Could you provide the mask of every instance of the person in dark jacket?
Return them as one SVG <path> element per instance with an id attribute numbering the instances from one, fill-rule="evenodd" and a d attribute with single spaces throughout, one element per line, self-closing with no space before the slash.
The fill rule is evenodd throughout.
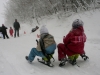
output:
<path id="1" fill-rule="evenodd" d="M 14 36 L 15 38 L 16 36 L 16 32 L 18 37 L 19 37 L 19 33 L 20 25 L 18 21 L 17 20 L 16 18 L 15 21 L 13 25 L 15 31 Z"/>
<path id="2" fill-rule="evenodd" d="M 9 38 L 9 37 L 6 30 L 8 28 L 3 25 L 5 24 L 2 24 L 2 30 L 3 37 L 5 40 L 5 36 L 6 36 L 8 40 Z"/>
<path id="3" fill-rule="evenodd" d="M 85 57 L 85 60 L 89 57 L 85 55 L 84 47 L 86 40 L 86 36 L 84 32 L 83 23 L 83 21 L 79 19 L 76 19 L 72 24 L 72 28 L 70 32 L 63 38 L 63 43 L 59 43 L 57 47 L 58 47 L 58 60 L 61 61 L 59 65 L 64 65 L 61 63 L 63 63 L 69 59 L 71 64 L 74 65 L 76 64 L 76 60 L 79 56 L 80 54 L 82 58 Z M 66 56 L 67 54 L 68 58 L 67 60 Z"/>

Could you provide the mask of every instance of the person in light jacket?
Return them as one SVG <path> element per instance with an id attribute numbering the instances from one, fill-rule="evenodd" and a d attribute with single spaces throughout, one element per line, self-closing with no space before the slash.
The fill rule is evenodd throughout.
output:
<path id="1" fill-rule="evenodd" d="M 48 62 L 49 60 L 47 57 L 47 55 L 53 55 L 55 52 L 56 47 L 56 43 L 54 39 L 54 36 L 50 34 L 49 35 L 48 29 L 44 26 L 42 26 L 40 30 L 40 38 L 37 44 L 37 45 L 36 49 L 35 47 L 31 49 L 31 50 L 28 56 L 26 56 L 26 59 L 31 62 L 33 61 L 36 56 L 40 56 L 43 60 Z"/>

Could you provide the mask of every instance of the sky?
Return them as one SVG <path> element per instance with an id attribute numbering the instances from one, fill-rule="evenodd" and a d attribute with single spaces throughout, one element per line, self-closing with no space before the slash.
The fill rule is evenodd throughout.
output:
<path id="1" fill-rule="evenodd" d="M 46 26 L 48 29 L 49 33 L 53 35 L 55 39 L 57 44 L 62 43 L 63 36 L 64 36 L 70 31 L 72 24 L 72 22 L 76 19 L 81 19 L 84 23 L 84 28 L 87 38 L 87 42 L 86 40 L 84 51 L 85 49 L 86 54 L 89 58 L 89 60 L 85 61 L 80 57 L 77 60 L 77 65 L 73 66 L 71 64 L 67 63 L 66 63 L 64 67 L 60 67 L 58 66 L 60 62 L 58 60 L 58 50 L 57 48 L 54 55 L 55 61 L 56 62 L 51 62 L 55 65 L 53 66 L 55 67 L 51 68 L 38 62 L 37 59 L 38 58 L 37 56 L 31 64 L 26 61 L 25 58 L 29 53 L 31 49 L 31 48 L 36 47 L 36 42 L 35 40 L 40 38 L 37 38 L 37 33 L 39 36 L 39 29 L 35 32 L 34 33 L 30 33 L 33 27 L 30 27 L 25 24 L 24 23 L 22 27 L 21 25 L 20 33 L 20 37 L 16 37 L 16 38 L 10 36 L 9 33 L 9 29 L 7 30 L 9 35 L 10 39 L 6 39 L 0 38 L 0 75 L 100 75 L 100 9 L 98 9 L 94 11 L 93 10 L 85 12 L 78 13 L 76 14 L 72 14 L 69 18 L 68 16 L 67 18 L 68 14 L 64 15 L 63 14 L 61 19 L 61 15 L 59 15 L 60 19 L 58 19 L 58 15 L 48 16 L 44 18 L 40 21 L 39 20 L 40 24 L 39 27 L 41 27 L 41 25 L 46 25 Z M 24 35 L 24 30 L 27 33 L 25 34 Z"/>

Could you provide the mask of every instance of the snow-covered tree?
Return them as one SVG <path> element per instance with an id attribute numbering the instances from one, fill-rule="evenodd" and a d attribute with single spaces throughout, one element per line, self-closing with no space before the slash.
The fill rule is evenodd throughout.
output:
<path id="1" fill-rule="evenodd" d="M 68 12 L 66 11 L 75 12 L 79 12 L 81 9 L 81 11 L 85 11 L 90 9 L 96 7 L 97 0 L 9 0 L 9 2 L 7 4 L 5 8 L 6 8 L 5 13 L 6 23 L 9 23 L 10 26 L 14 21 L 16 19 L 20 20 L 22 22 L 20 23 L 31 21 L 32 19 L 36 19 L 38 23 L 38 18 L 40 18 L 42 16 L 56 14 L 60 12 L 58 11 Z M 91 6 L 92 4 L 92 8 Z"/>

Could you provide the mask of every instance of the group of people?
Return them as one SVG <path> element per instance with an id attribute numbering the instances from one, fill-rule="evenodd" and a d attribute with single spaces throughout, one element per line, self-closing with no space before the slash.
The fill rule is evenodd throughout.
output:
<path id="1" fill-rule="evenodd" d="M 60 62 L 59 66 L 61 66 L 65 65 L 65 62 L 68 61 L 73 65 L 74 65 L 78 62 L 76 61 L 80 55 L 85 61 L 86 59 L 87 61 L 88 57 L 85 52 L 84 49 L 85 44 L 86 40 L 86 35 L 85 35 L 83 26 L 84 24 L 82 20 L 78 19 L 77 18 L 74 22 L 73 20 L 72 27 L 72 28 L 66 36 L 64 36 L 62 40 L 63 40 L 63 43 L 61 43 L 57 44 L 54 38 L 54 36 L 49 33 L 48 29 L 44 26 L 41 27 L 40 32 L 40 39 L 35 41 L 37 42 L 37 47 L 33 47 L 30 52 L 28 56 L 26 56 L 26 61 L 27 59 L 30 63 L 31 62 L 36 58 L 34 57 L 39 56 L 41 57 L 43 61 L 47 62 L 47 64 L 50 64 L 51 62 L 50 60 L 53 56 L 57 47 L 58 51 L 58 59 Z M 9 32 L 12 37 L 13 37 L 13 32 L 16 32 L 14 34 L 14 37 L 16 37 L 16 33 L 19 38 L 19 33 L 20 25 L 18 21 L 17 20 L 16 18 L 15 21 L 13 25 L 13 29 L 12 27 L 10 27 Z M 6 36 L 7 39 L 9 39 L 9 37 L 6 30 L 7 29 L 6 25 L 5 27 L 3 23 L 1 28 L 0 26 L 0 32 L 2 32 L 4 40 Z M 36 26 L 37 27 L 33 28 L 31 32 L 34 32 L 40 27 Z M 14 27 L 14 31 L 13 30 Z"/>
<path id="2" fill-rule="evenodd" d="M 41 57 L 43 61 L 47 62 L 47 64 L 51 63 L 50 59 L 52 58 L 55 52 L 56 48 L 58 49 L 58 59 L 60 62 L 59 66 L 63 66 L 64 65 L 66 61 L 70 61 L 71 64 L 74 65 L 78 62 L 76 61 L 79 56 L 80 56 L 85 60 L 89 59 L 88 58 L 88 57 L 85 52 L 84 50 L 84 46 L 86 41 L 86 35 L 85 35 L 83 26 L 84 24 L 82 20 L 78 19 L 77 18 L 74 22 L 73 20 L 72 27 L 72 28 L 67 35 L 63 37 L 63 43 L 61 43 L 57 44 L 54 38 L 54 36 L 49 33 L 48 29 L 44 26 L 43 25 L 40 29 L 40 39 L 35 41 L 37 41 L 37 47 L 33 47 L 30 52 L 28 56 L 26 56 L 26 60 L 30 62 L 31 62 L 36 58 L 34 57 L 39 56 Z"/>
<path id="3" fill-rule="evenodd" d="M 18 37 L 19 37 L 19 33 L 20 25 L 18 21 L 17 20 L 16 18 L 14 23 L 14 25 L 13 23 L 13 28 L 12 27 L 10 27 L 9 32 L 11 37 L 13 37 L 13 33 L 15 38 L 16 36 L 16 32 Z M 3 37 L 4 40 L 6 38 L 9 39 L 9 37 L 7 33 L 7 29 L 8 29 L 3 23 L 1 28 L 0 26 L 0 32 L 2 33 Z M 14 30 L 12 29 L 14 28 L 15 29 Z"/>

